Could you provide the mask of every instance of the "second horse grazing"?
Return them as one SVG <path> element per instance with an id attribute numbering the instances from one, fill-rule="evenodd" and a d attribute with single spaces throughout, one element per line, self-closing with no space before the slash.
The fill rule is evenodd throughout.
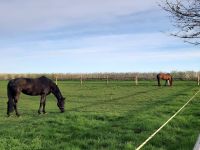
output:
<path id="1" fill-rule="evenodd" d="M 172 75 L 168 74 L 170 73 L 165 74 L 163 73 L 159 73 L 157 76 L 158 86 L 161 86 L 160 82 L 161 78 L 162 80 L 166 80 L 165 85 L 166 87 L 168 80 L 171 87 L 172 85 L 173 80 Z"/>
<path id="2" fill-rule="evenodd" d="M 21 92 L 27 95 L 33 96 L 37 96 L 39 95 L 41 96 L 39 109 L 38 112 L 40 115 L 42 110 L 43 113 L 46 113 L 45 108 L 46 100 L 46 96 L 50 94 L 51 93 L 53 93 L 57 100 L 57 105 L 62 113 L 63 111 L 64 113 L 64 102 L 65 98 L 62 95 L 58 87 L 52 80 L 47 78 L 44 76 L 37 78 L 18 78 L 10 80 L 7 86 L 7 94 L 8 98 L 7 107 L 7 115 L 10 116 L 10 112 L 12 112 L 14 108 L 17 116 L 19 116 L 19 113 L 17 108 L 17 104 L 19 100 L 19 97 Z"/>

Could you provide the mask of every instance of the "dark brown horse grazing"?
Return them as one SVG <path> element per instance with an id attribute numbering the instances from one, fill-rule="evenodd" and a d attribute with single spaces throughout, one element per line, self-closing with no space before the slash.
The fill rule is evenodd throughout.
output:
<path id="1" fill-rule="evenodd" d="M 161 79 L 166 80 L 165 85 L 166 87 L 168 80 L 170 84 L 170 86 L 172 86 L 172 82 L 173 80 L 172 76 L 168 73 L 167 74 L 161 73 L 160 72 L 157 76 L 158 86 L 161 86 L 160 81 Z"/>
<path id="2" fill-rule="evenodd" d="M 39 115 L 41 112 L 46 113 L 45 111 L 46 97 L 48 95 L 52 92 L 57 99 L 57 105 L 61 111 L 62 112 L 64 112 L 64 102 L 65 98 L 62 95 L 57 85 L 51 80 L 43 76 L 42 77 L 33 79 L 31 78 L 17 78 L 9 81 L 8 85 L 7 86 L 7 94 L 8 98 L 7 107 L 7 116 L 8 114 L 8 117 L 13 110 L 13 107 L 15 111 L 17 116 L 19 116 L 19 111 L 18 113 L 17 105 L 19 98 L 21 92 L 27 95 L 34 96 L 40 95 L 41 96 L 39 109 L 38 111 Z M 42 108 L 43 106 L 43 110 Z"/>

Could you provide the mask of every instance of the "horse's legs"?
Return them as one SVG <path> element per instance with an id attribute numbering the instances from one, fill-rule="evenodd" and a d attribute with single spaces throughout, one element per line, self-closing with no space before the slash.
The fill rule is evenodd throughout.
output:
<path id="1" fill-rule="evenodd" d="M 9 104 L 10 105 L 8 100 L 7 105 L 7 114 L 8 118 L 10 115 L 9 106 L 10 108 Z"/>
<path id="2" fill-rule="evenodd" d="M 14 101 L 13 103 L 14 100 L 12 91 L 10 87 L 8 87 L 7 92 L 8 101 L 7 104 L 7 114 L 9 118 L 10 114 L 13 110 L 14 106 Z"/>
<path id="3" fill-rule="evenodd" d="M 13 110 L 14 104 L 13 105 L 14 101 L 13 103 L 13 98 L 9 97 L 9 99 L 7 103 L 7 114 L 9 118 L 10 114 Z"/>
<path id="4" fill-rule="evenodd" d="M 45 108 L 46 102 L 46 97 L 45 95 L 43 102 L 43 113 L 46 114 Z"/>
<path id="5" fill-rule="evenodd" d="M 41 95 L 40 104 L 38 112 L 38 114 L 41 114 L 42 108 L 43 106 L 43 114 L 45 110 L 44 111 L 45 103 L 44 105 L 46 97 L 45 95 Z"/>
<path id="6" fill-rule="evenodd" d="M 14 109 L 16 113 L 17 116 L 21 116 L 20 115 L 18 111 L 17 104 L 19 98 L 19 94 L 17 94 L 14 99 L 14 104 L 13 102 L 14 106 Z"/>
<path id="7" fill-rule="evenodd" d="M 158 82 L 158 86 L 160 86 L 160 80 L 161 79 L 157 78 Z"/>
<path id="8" fill-rule="evenodd" d="M 166 86 L 167 86 L 168 80 L 166 80 L 165 85 Z"/>
<path id="9" fill-rule="evenodd" d="M 7 103 L 7 114 L 9 118 L 11 111 L 9 110 L 13 110 L 12 106 L 13 108 L 13 98 L 10 98 Z"/>
<path id="10" fill-rule="evenodd" d="M 41 114 L 42 105 L 43 99 L 43 95 L 41 95 L 40 104 L 38 111 L 38 114 Z"/>

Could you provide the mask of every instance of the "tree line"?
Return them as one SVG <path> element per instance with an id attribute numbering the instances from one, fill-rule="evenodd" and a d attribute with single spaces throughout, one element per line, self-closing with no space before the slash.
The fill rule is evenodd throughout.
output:
<path id="1" fill-rule="evenodd" d="M 160 72 L 146 72 L 148 73 L 136 72 L 118 73 L 113 73 L 115 72 L 111 73 L 36 73 L 38 74 L 30 73 L 15 74 L 1 73 L 0 76 L 0 80 L 8 80 L 16 78 L 24 77 L 25 78 L 36 78 L 41 76 L 45 76 L 53 80 L 81 80 L 79 79 L 86 80 L 106 80 L 108 77 L 110 81 L 111 80 L 135 80 L 136 76 L 139 80 L 154 80 L 156 79 L 156 75 Z M 173 71 L 169 73 L 173 75 L 174 80 L 197 80 L 197 79 L 200 74 L 200 72 L 190 71 Z"/>

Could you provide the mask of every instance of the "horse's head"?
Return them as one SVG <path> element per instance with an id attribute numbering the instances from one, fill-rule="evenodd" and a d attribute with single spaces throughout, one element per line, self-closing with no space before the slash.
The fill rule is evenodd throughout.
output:
<path id="1" fill-rule="evenodd" d="M 65 100 L 64 102 L 65 98 L 63 96 L 62 98 L 58 100 L 57 105 L 63 114 L 64 110 L 64 108 Z"/>

